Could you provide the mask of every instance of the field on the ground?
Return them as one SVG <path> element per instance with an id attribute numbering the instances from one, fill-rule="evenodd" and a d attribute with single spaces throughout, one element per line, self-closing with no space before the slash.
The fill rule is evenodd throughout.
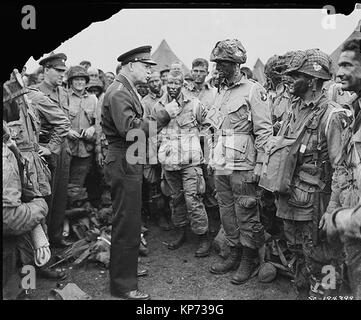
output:
<path id="1" fill-rule="evenodd" d="M 281 276 L 277 276 L 276 280 L 268 284 L 258 282 L 257 277 L 253 278 L 243 285 L 235 285 L 230 282 L 233 272 L 223 275 L 215 275 L 209 272 L 209 267 L 220 258 L 213 249 L 210 257 L 200 258 L 193 257 L 197 246 L 197 238 L 188 231 L 188 240 L 179 250 L 171 251 L 162 243 L 166 241 L 170 241 L 173 235 L 173 231 L 161 231 L 157 226 L 150 224 L 146 237 L 150 251 L 149 256 L 141 258 L 140 267 L 149 269 L 149 276 L 139 278 L 139 288 L 149 294 L 153 300 L 178 300 L 182 299 L 197 300 L 240 300 L 244 299 L 263 300 L 296 299 L 290 280 Z M 101 269 L 93 263 L 74 268 L 69 264 L 62 266 L 70 276 L 61 284 L 72 282 L 96 300 L 109 300 L 114 299 L 109 292 L 109 280 L 108 271 Z M 57 288 L 57 282 L 38 279 L 36 291 L 31 294 L 33 299 L 47 299 L 51 290 Z"/>

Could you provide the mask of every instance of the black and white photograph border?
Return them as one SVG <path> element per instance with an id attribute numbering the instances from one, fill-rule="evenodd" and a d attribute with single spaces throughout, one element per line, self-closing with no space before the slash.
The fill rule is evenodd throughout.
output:
<path id="1" fill-rule="evenodd" d="M 361 87 L 358 92 L 346 88 L 352 81 L 337 70 L 350 68 L 343 63 L 344 44 L 351 40 L 361 41 L 361 4 L 355 4 L 346 9 L 329 4 L 201 4 L 193 4 L 69 2 L 48 4 L 8 2 L 2 12 L 4 42 L 12 49 L 4 51 L 6 64 L 1 73 L 3 91 L 3 300 L 187 300 L 175 305 L 141 303 L 132 309 L 135 314 L 168 317 L 210 315 L 224 316 L 226 300 L 354 300 L 360 296 L 360 284 L 351 283 L 346 256 L 322 266 L 317 277 L 310 276 L 310 286 L 302 296 L 295 277 L 305 265 L 302 250 L 289 242 L 286 233 L 295 237 L 310 234 L 315 247 L 314 231 L 283 224 L 286 213 L 278 201 L 279 186 L 275 180 L 240 174 L 236 182 L 227 182 L 229 187 L 244 188 L 230 193 L 236 199 L 232 204 L 238 213 L 230 219 L 225 211 L 227 197 L 218 193 L 227 183 L 217 178 L 215 158 L 217 141 L 213 141 L 213 149 L 205 146 L 209 137 L 227 136 L 225 129 L 237 131 L 236 123 L 248 122 L 253 133 L 237 147 L 235 138 L 225 156 L 231 159 L 230 170 L 248 172 L 260 163 L 263 176 L 268 174 L 265 158 L 250 159 L 249 147 L 261 143 L 269 120 L 271 136 L 282 129 L 282 119 L 271 110 L 268 118 L 254 111 L 258 104 L 276 109 L 275 100 L 291 87 L 291 93 L 298 89 L 286 81 L 309 81 L 311 94 L 318 91 L 317 76 L 299 79 L 295 73 L 309 58 L 314 72 L 320 71 L 324 55 L 329 63 L 327 70 L 331 83 L 321 89 L 340 106 L 359 104 Z M 347 234 L 337 230 L 337 225 L 348 226 L 342 217 L 361 216 L 356 202 L 348 206 L 350 213 L 337 206 L 324 218 L 328 205 L 311 182 L 315 195 L 310 205 L 317 214 L 318 231 L 343 254 Z M 176 135 L 168 132 L 166 121 L 170 129 L 192 130 L 185 113 L 179 117 L 189 102 L 192 121 L 202 127 L 197 145 L 202 159 L 194 166 L 193 146 L 185 151 L 180 140 L 176 146 L 178 162 L 189 161 L 175 169 L 167 148 L 161 160 L 162 144 Z M 159 151 L 155 164 L 149 163 L 151 145 L 145 129 L 152 122 L 143 120 L 147 111 L 154 123 Z M 125 124 L 128 129 L 135 128 L 139 143 L 135 154 L 126 154 L 125 132 L 120 132 Z M 351 108 L 341 113 L 340 127 L 357 128 L 353 120 L 358 111 Z M 216 126 L 226 119 L 211 109 L 217 104 L 222 112 L 232 98 L 235 106 L 228 105 L 229 127 Z M 261 226 L 260 241 L 255 235 L 259 226 L 252 221 L 251 237 L 248 229 L 250 221 L 240 219 L 238 214 L 253 214 Z M 295 205 L 286 210 L 288 215 L 305 214 Z M 248 273 L 245 280 L 236 276 L 243 258 L 242 268 Z M 304 140 L 298 151 L 303 159 L 308 143 Z M 244 85 L 227 81 L 227 72 Z M 229 93 L 234 87 L 239 91 L 240 101 Z M 360 231 L 351 235 L 352 241 L 360 241 Z M 358 81 L 360 85 L 361 64 L 359 60 Z M 269 170 L 273 158 L 267 153 Z M 337 294 L 324 294 L 338 288 Z M 127 115 L 132 124 L 123 123 Z M 179 137 L 189 134 L 179 130 Z M 361 280 L 356 271 L 353 279 Z M 114 237 L 118 243 L 111 248 Z M 258 185 L 251 191 L 249 184 Z M 252 245 L 259 240 L 263 245 Z M 221 177 L 234 175 L 221 173 Z"/>

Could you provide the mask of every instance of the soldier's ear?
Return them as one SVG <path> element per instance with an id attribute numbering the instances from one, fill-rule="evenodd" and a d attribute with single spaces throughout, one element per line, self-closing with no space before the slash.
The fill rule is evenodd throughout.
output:
<path id="1" fill-rule="evenodd" d="M 133 71 L 133 62 L 129 62 L 128 65 L 129 70 L 132 71 Z"/>

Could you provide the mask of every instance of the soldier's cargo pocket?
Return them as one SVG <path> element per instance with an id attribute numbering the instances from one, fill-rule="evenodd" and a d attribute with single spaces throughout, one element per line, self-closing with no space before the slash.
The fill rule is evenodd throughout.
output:
<path id="1" fill-rule="evenodd" d="M 204 180 L 202 168 L 198 167 L 194 167 L 196 173 L 197 179 L 197 193 L 200 194 L 204 194 L 205 192 L 206 187 L 205 180 Z"/>
<path id="2" fill-rule="evenodd" d="M 297 178 L 294 184 L 291 188 L 291 194 L 288 203 L 296 207 L 307 208 L 313 206 L 314 195 L 315 189 L 314 187 L 303 182 Z"/>
<path id="3" fill-rule="evenodd" d="M 255 197 L 246 196 L 242 196 L 239 198 L 239 202 L 241 206 L 247 209 L 249 209 L 253 208 L 257 205 L 257 201 Z"/>
<path id="4" fill-rule="evenodd" d="M 248 143 L 248 138 L 247 136 L 239 135 L 235 135 L 231 136 L 226 136 L 224 140 L 224 152 L 225 158 L 227 163 L 231 163 L 244 162 L 246 159 L 246 154 Z"/>
<path id="5" fill-rule="evenodd" d="M 108 153 L 104 161 L 105 164 L 107 165 L 111 164 L 111 163 L 116 161 L 117 157 L 115 156 L 117 155 L 111 154 Z"/>

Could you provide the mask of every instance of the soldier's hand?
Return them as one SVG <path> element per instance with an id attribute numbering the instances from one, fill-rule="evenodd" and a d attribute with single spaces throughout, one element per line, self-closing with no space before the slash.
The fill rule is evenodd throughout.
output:
<path id="1" fill-rule="evenodd" d="M 51 151 L 47 148 L 43 146 L 39 146 L 38 154 L 43 157 L 46 156 L 47 156 L 51 155 Z"/>
<path id="2" fill-rule="evenodd" d="M 330 242 L 338 233 L 337 229 L 333 223 L 332 220 L 332 214 L 326 212 L 321 218 L 319 224 L 319 229 L 322 229 L 325 233 L 326 231 L 328 241 Z"/>
<path id="3" fill-rule="evenodd" d="M 210 177 L 211 175 L 212 177 L 214 170 L 212 166 L 208 164 L 207 167 L 207 173 Z"/>
<path id="4" fill-rule="evenodd" d="M 99 167 L 103 167 L 104 165 L 104 158 L 102 153 L 98 153 L 96 156 L 96 162 Z"/>
<path id="5" fill-rule="evenodd" d="M 256 177 L 257 181 L 258 181 L 261 175 L 262 167 L 263 165 L 260 163 L 256 163 L 256 165 L 254 169 L 254 174 Z"/>
<path id="6" fill-rule="evenodd" d="M 68 138 L 70 138 L 72 140 L 78 139 L 80 138 L 80 134 L 74 130 L 70 129 L 68 133 Z"/>
<path id="7" fill-rule="evenodd" d="M 169 103 L 165 105 L 165 108 L 171 118 L 175 118 L 179 112 L 179 107 L 177 102 L 173 98 L 172 102 Z"/>
<path id="8" fill-rule="evenodd" d="M 95 132 L 95 128 L 96 127 L 93 126 L 89 127 L 89 128 L 85 130 L 84 135 L 85 139 L 90 140 L 93 138 Z"/>

